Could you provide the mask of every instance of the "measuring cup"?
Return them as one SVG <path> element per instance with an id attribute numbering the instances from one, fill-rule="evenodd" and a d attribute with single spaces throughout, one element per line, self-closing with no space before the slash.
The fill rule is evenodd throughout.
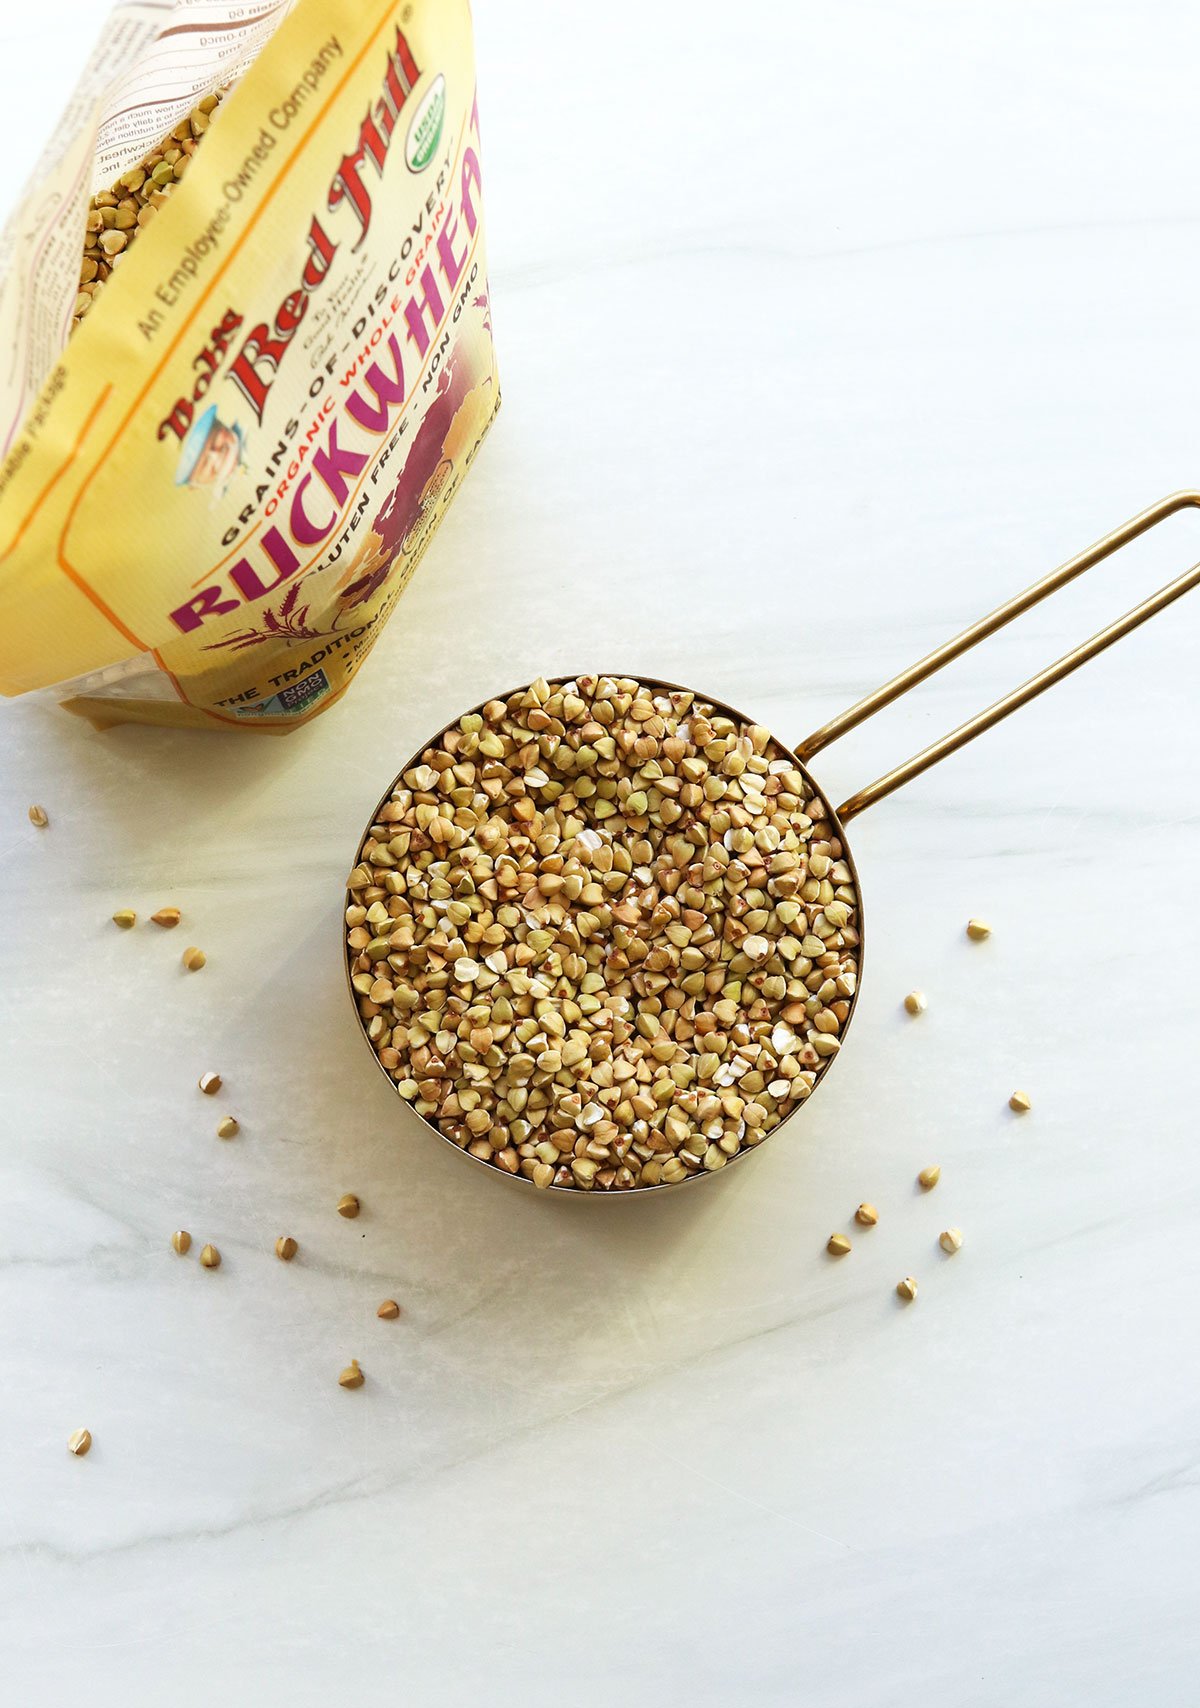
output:
<path id="1" fill-rule="evenodd" d="M 782 755 L 795 764 L 816 796 L 826 802 L 827 796 L 808 768 L 812 758 L 843 735 L 1022 614 L 1165 519 L 1186 508 L 1200 508 L 1200 491 L 1182 491 L 1161 500 L 1053 571 L 840 714 L 791 749 L 773 738 Z M 840 1032 L 843 1044 L 858 1003 L 864 948 L 862 887 L 844 826 L 851 820 L 1042 693 L 1200 583 L 1199 562 L 1136 607 L 944 737 L 850 796 L 837 809 L 827 808 L 825 815 L 842 847 L 840 857 L 849 866 L 858 898 L 858 982 Z M 432 1120 L 415 1110 L 411 1111 L 446 1144 L 493 1176 L 538 1190 L 526 1176 L 503 1171 L 465 1151 Z M 570 1191 L 571 1196 L 589 1199 L 637 1196 L 678 1188 L 715 1175 L 703 1169 L 673 1184 L 662 1183 L 622 1191 Z M 419 764 L 423 751 L 439 740 L 439 731 L 408 760 L 378 803 L 356 848 L 360 848 L 406 771 Z M 716 1175 L 760 1149 L 811 1102 L 811 1095 L 783 1116 L 762 1143 L 738 1151 Z M 755 721 L 710 695 L 694 694 L 741 727 Z M 343 954 L 347 985 L 366 1044 L 371 1047 L 350 979 L 352 960 Z M 679 686 L 641 676 L 636 679 L 649 690 L 678 692 Z M 395 1092 L 395 1082 L 371 1048 L 372 1060 Z M 832 1058 L 811 1087 L 814 1094 L 828 1073 Z M 491 698 L 511 699 L 513 692 Z"/>

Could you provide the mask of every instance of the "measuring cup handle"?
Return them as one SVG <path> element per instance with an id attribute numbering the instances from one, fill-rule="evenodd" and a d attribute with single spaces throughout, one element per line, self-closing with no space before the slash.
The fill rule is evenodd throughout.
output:
<path id="1" fill-rule="evenodd" d="M 1056 569 L 860 701 L 807 738 L 794 750 L 805 764 L 814 755 L 878 711 L 1098 563 L 1172 515 L 1186 508 L 1200 508 L 1200 491 L 1187 490 L 1164 498 Z M 1200 583 L 1199 562 L 1134 609 L 938 741 L 850 797 L 836 810 L 843 823 L 875 804 L 1042 693 Z"/>

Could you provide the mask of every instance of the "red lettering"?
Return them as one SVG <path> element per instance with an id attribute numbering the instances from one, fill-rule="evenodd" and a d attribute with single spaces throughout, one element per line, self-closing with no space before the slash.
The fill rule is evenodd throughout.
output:
<path id="1" fill-rule="evenodd" d="M 300 568 L 300 560 L 276 527 L 271 527 L 262 538 L 262 545 L 278 572 L 273 580 L 265 582 L 246 558 L 241 560 L 230 570 L 230 578 L 247 601 L 253 601 L 272 591 Z"/>
<path id="2" fill-rule="evenodd" d="M 374 103 L 374 116 L 376 125 L 383 137 L 389 142 L 395 126 L 397 115 L 389 101 L 382 97 Z"/>
<path id="3" fill-rule="evenodd" d="M 339 507 L 348 500 L 349 491 L 346 475 L 353 479 L 365 468 L 370 458 L 366 454 L 342 449 L 337 442 L 338 423 L 336 419 L 331 424 L 326 446 L 315 453 L 313 460 L 313 473 L 321 479 Z"/>
<path id="4" fill-rule="evenodd" d="M 193 418 L 194 410 L 192 402 L 186 399 L 179 399 L 170 412 L 159 424 L 157 432 L 158 441 L 164 439 L 168 431 L 173 432 L 180 441 L 184 438 Z"/>
<path id="5" fill-rule="evenodd" d="M 212 348 L 219 354 L 223 354 L 229 343 L 233 333 L 243 323 L 243 317 L 231 309 L 227 309 L 219 325 L 212 329 L 211 338 Z"/>
<path id="6" fill-rule="evenodd" d="M 402 31 L 397 27 L 396 34 L 396 47 L 389 60 L 389 81 L 396 70 L 405 78 L 409 91 L 421 77 L 419 68 Z"/>
<path id="7" fill-rule="evenodd" d="M 159 425 L 157 437 L 161 440 L 171 431 L 179 440 L 185 436 L 194 416 L 194 405 L 204 397 L 218 373 L 221 360 L 233 331 L 242 324 L 242 316 L 231 309 L 227 309 L 218 325 L 211 329 L 209 342 L 192 360 L 192 365 L 198 372 L 190 397 L 179 399 L 170 413 Z"/>
<path id="8" fill-rule="evenodd" d="M 396 120 L 421 73 L 403 32 L 397 28 L 395 45 L 388 57 L 382 94 L 362 119 L 356 148 L 344 155 L 327 191 L 327 207 L 331 212 L 346 203 L 353 209 L 359 228 L 353 248 L 357 250 L 366 237 L 373 215 L 372 197 L 365 176 L 368 163 L 381 178 Z M 271 388 L 291 338 L 307 312 L 307 297 L 326 281 L 337 246 L 317 218 L 312 219 L 307 238 L 308 252 L 298 286 L 279 305 L 272 328 L 262 322 L 247 336 L 228 373 L 261 424 Z M 413 302 L 407 310 L 411 336 L 424 353 L 430 341 L 421 320 L 421 303 Z M 454 254 L 452 232 L 441 249 L 442 270 L 453 285 L 463 265 Z M 440 296 L 427 271 L 425 306 L 438 322 L 445 312 Z M 227 337 L 242 320 L 228 310 L 219 330 Z M 187 426 L 169 418 L 163 426 L 183 436 Z M 471 233 L 477 225 L 473 207 L 466 210 Z M 225 349 L 215 330 L 212 343 L 218 354 Z M 376 392 L 382 407 L 385 393 Z"/>
<path id="9" fill-rule="evenodd" d="M 299 325 L 307 310 L 308 302 L 306 294 L 300 289 L 286 296 L 276 316 L 276 329 L 282 335 L 291 336 Z"/>
<path id="10" fill-rule="evenodd" d="M 170 613 L 171 619 L 182 632 L 194 632 L 207 618 L 226 614 L 238 609 L 239 601 L 225 596 L 222 588 L 213 586 L 204 589 L 198 595 Z"/>
<path id="11" fill-rule="evenodd" d="M 261 423 L 270 385 L 285 351 L 290 335 L 272 337 L 265 324 L 259 324 L 248 336 L 232 366 L 229 375 L 254 411 L 257 420 Z M 259 365 L 265 365 L 271 378 L 264 378 L 259 372 Z"/>
<path id="12" fill-rule="evenodd" d="M 446 310 L 431 269 L 426 265 L 421 271 L 420 279 L 423 289 L 420 297 L 414 296 L 409 299 L 404 311 L 409 330 L 408 338 L 417 345 L 419 354 L 423 357 L 430 346 L 431 338 L 425 327 L 423 314 L 428 314 L 432 324 L 432 330 L 435 334 Z"/>
<path id="13" fill-rule="evenodd" d="M 388 346 L 395 369 L 395 379 L 384 374 L 377 363 L 372 363 L 364 375 L 365 382 L 374 393 L 377 407 L 372 407 L 361 391 L 356 390 L 347 404 L 347 413 L 369 432 L 378 433 L 385 431 L 388 424 L 390 407 L 402 405 L 405 399 L 405 390 L 401 352 L 395 336 L 391 334 L 388 339 Z"/>
<path id="14" fill-rule="evenodd" d="M 399 114 L 420 75 L 403 35 L 398 29 L 397 35 L 400 52 L 390 55 L 385 80 L 385 92 L 395 116 Z M 389 135 L 395 119 L 388 125 Z"/>
<path id="15" fill-rule="evenodd" d="M 353 153 L 344 156 L 329 188 L 327 205 L 332 210 L 348 199 L 358 219 L 360 231 L 353 247 L 356 251 L 366 236 L 371 221 L 372 211 L 371 197 L 362 179 L 360 170 L 369 155 L 380 175 L 386 158 L 387 144 L 369 110 L 360 129 L 359 146 Z"/>
<path id="16" fill-rule="evenodd" d="M 338 512 L 336 506 L 324 527 L 318 528 L 309 518 L 304 507 L 304 495 L 312 480 L 312 475 L 305 475 L 298 486 L 292 500 L 290 515 L 291 533 L 301 545 L 313 546 L 319 544 L 332 530 L 337 520 Z"/>
<path id="17" fill-rule="evenodd" d="M 389 56 L 383 96 L 375 106 L 378 119 L 385 136 L 391 137 L 396 122 L 408 96 L 419 79 L 420 73 L 403 33 L 397 27 L 395 48 Z"/>
<path id="18" fill-rule="evenodd" d="M 460 183 L 462 207 L 469 233 L 474 237 L 478 224 L 478 217 L 472 195 L 472 183 L 477 194 L 481 191 L 481 181 L 479 160 L 474 150 L 469 146 L 464 149 Z"/>
<path id="19" fill-rule="evenodd" d="M 318 221 L 314 218 L 311 224 L 307 241 L 311 253 L 301 276 L 301 284 L 306 291 L 314 291 L 323 283 L 337 247 L 330 239 Z"/>

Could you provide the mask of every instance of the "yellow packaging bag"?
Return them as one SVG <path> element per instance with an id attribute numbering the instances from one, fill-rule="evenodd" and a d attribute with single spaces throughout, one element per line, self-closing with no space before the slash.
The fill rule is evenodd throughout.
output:
<path id="1" fill-rule="evenodd" d="M 48 686 L 100 728 L 120 722 L 287 731 L 334 703 L 371 650 L 499 408 L 482 221 L 479 129 L 468 0 L 279 0 L 252 7 L 223 0 L 181 0 L 169 10 L 141 2 L 119 7 L 0 247 L 0 319 L 8 348 L 0 384 L 0 686 L 9 696 Z M 90 197 L 111 186 L 214 89 L 224 94 L 182 176 L 69 339 Z"/>

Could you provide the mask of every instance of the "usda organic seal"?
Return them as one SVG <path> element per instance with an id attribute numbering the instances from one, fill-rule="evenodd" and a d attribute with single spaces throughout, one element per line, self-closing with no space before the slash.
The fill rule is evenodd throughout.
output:
<path id="1" fill-rule="evenodd" d="M 405 154 L 408 167 L 414 174 L 423 171 L 433 159 L 443 130 L 446 104 L 446 88 L 444 75 L 439 74 L 420 102 L 410 123 L 406 139 Z"/>

